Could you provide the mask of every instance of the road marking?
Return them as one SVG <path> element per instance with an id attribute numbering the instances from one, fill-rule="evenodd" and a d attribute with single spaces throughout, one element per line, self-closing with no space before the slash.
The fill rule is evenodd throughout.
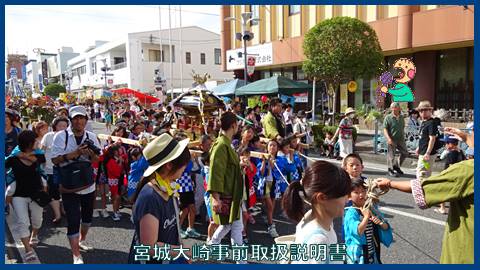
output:
<path id="1" fill-rule="evenodd" d="M 392 213 L 408 217 L 419 220 L 428 222 L 439 225 L 444 226 L 445 226 L 446 222 L 444 221 L 439 220 L 426 217 L 402 211 L 387 207 L 379 207 L 379 209 L 383 211 Z"/>

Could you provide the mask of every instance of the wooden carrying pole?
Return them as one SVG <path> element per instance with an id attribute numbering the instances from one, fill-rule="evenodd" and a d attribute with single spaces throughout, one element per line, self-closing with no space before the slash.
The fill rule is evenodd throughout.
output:
<path id="1" fill-rule="evenodd" d="M 139 140 L 128 139 L 120 137 L 107 135 L 105 134 L 98 134 L 98 138 L 105 140 L 107 140 L 111 137 L 112 141 L 116 142 L 119 140 L 123 141 L 121 142 L 123 143 L 133 145 L 140 146 L 141 144 Z M 270 155 L 269 154 L 260 152 L 253 151 L 250 153 L 251 157 L 260 158 L 264 157 L 268 159 Z M 188 144 L 188 147 L 191 148 L 198 147 L 200 143 L 197 141 L 193 141 Z M 200 155 L 204 152 L 203 151 L 194 149 L 190 149 L 190 153 Z"/>

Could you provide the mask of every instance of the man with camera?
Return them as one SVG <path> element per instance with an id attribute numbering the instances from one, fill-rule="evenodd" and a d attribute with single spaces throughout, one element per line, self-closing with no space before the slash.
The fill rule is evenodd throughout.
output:
<path id="1" fill-rule="evenodd" d="M 88 118 L 87 110 L 82 106 L 73 106 L 69 111 L 71 123 L 71 127 L 64 131 L 56 133 L 54 139 L 52 149 L 52 161 L 56 167 L 54 171 L 54 176 L 58 181 L 67 218 L 68 227 L 67 234 L 73 254 L 73 260 L 74 264 L 83 264 L 83 260 L 79 250 L 89 251 L 94 248 L 87 246 L 85 242 L 89 227 L 92 219 L 95 189 L 93 174 L 92 162 L 96 162 L 100 153 L 100 145 L 95 134 L 86 130 Z"/>

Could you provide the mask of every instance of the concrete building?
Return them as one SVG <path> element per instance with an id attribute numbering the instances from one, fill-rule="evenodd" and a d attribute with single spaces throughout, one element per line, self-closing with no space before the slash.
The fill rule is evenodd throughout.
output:
<path id="1" fill-rule="evenodd" d="M 162 89 L 188 88 L 192 86 L 193 80 L 191 74 L 193 69 L 198 74 L 210 73 L 212 82 L 222 82 L 233 78 L 233 72 L 222 72 L 221 64 L 220 35 L 196 26 L 176 28 L 171 29 L 171 51 L 170 53 L 169 38 L 170 34 L 168 29 L 127 34 L 123 39 L 97 45 L 93 48 L 68 61 L 67 65 L 71 68 L 73 75 L 71 86 L 72 91 L 79 91 L 83 89 L 102 89 L 107 81 L 107 87 L 114 88 L 126 87 L 146 92 L 153 92 L 159 88 L 154 79 L 156 72 L 167 82 Z M 107 73 L 107 78 L 105 81 L 104 72 L 100 69 L 106 65 L 110 69 Z M 180 31 L 182 38 L 182 51 L 180 51 Z"/>
<path id="2" fill-rule="evenodd" d="M 56 55 L 50 57 L 46 59 L 47 63 L 47 75 L 49 82 L 56 82 L 64 85 L 68 84 L 65 81 L 67 72 L 68 74 L 67 65 L 67 61 L 79 55 L 79 53 L 75 53 L 71 47 L 61 47 Z"/>
<path id="3" fill-rule="evenodd" d="M 23 76 L 22 74 L 23 66 L 27 63 L 28 59 L 26 55 L 18 54 L 9 54 L 7 55 L 6 76 L 7 81 L 8 80 L 12 77 L 10 75 L 10 71 L 13 67 L 16 71 L 17 73 L 17 78 L 18 80 L 22 80 Z"/>
<path id="4" fill-rule="evenodd" d="M 221 7 L 222 70 L 234 71 L 236 78 L 243 78 L 243 61 L 237 57 L 237 53 L 242 47 L 242 43 L 235 39 L 235 33 L 241 31 L 241 23 L 237 21 L 225 21 L 224 18 L 231 17 L 241 18 L 242 12 L 252 12 L 254 18 L 260 18 L 259 22 L 252 23 L 249 27 L 256 37 L 248 43 L 248 53 L 257 54 L 257 65 L 252 80 L 257 80 L 277 74 L 296 80 L 307 80 L 302 69 L 302 63 L 305 59 L 302 46 L 305 33 L 315 25 L 323 20 L 338 16 L 354 17 L 368 23 L 376 32 L 386 61 L 391 64 L 400 57 L 412 57 L 417 69 L 417 73 L 410 86 L 414 90 L 415 98 L 414 107 L 420 100 L 430 100 L 436 108 L 459 109 L 473 109 L 473 76 L 474 6 L 410 5 L 391 5 L 387 6 L 363 5 L 225 5 Z M 354 93 L 347 92 L 346 85 L 342 85 L 337 93 L 339 97 L 337 108 L 345 108 L 346 106 L 359 107 L 363 104 L 375 104 L 375 91 L 378 81 L 374 78 L 357 78 L 358 90 Z M 318 88 L 317 97 L 321 96 L 322 89 Z"/>
<path id="5" fill-rule="evenodd" d="M 26 73 L 26 78 L 25 80 L 26 86 L 29 90 L 33 91 L 37 89 L 39 89 L 39 79 L 42 77 L 38 75 L 40 70 L 39 65 L 36 60 L 31 60 L 25 65 Z"/>

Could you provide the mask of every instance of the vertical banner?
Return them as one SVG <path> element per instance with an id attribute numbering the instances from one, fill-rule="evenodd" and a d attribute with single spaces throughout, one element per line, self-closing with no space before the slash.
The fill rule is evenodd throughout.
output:
<path id="1" fill-rule="evenodd" d="M 341 84 L 340 87 L 340 112 L 345 112 L 346 108 L 348 107 L 348 95 L 347 84 Z"/>

